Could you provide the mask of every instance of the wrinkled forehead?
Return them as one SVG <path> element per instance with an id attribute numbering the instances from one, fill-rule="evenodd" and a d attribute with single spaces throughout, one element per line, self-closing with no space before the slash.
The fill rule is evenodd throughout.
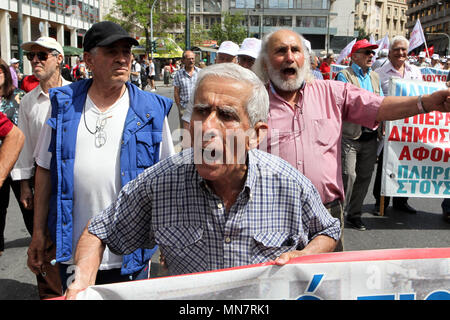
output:
<path id="1" fill-rule="evenodd" d="M 303 47 L 301 38 L 298 34 L 289 30 L 281 30 L 276 32 L 269 38 L 268 45 L 269 50 L 271 49 L 275 49 L 279 47 L 288 46 L 295 46 L 299 48 L 303 51 Z"/>

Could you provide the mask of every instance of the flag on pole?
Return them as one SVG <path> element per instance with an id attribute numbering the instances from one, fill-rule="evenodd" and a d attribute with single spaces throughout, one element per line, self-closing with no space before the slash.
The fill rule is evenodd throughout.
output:
<path id="1" fill-rule="evenodd" d="M 376 42 L 377 46 L 378 44 L 378 48 L 374 50 L 376 52 L 373 58 L 373 62 L 375 61 L 377 56 L 378 56 L 378 52 L 380 52 L 380 50 L 387 49 L 389 49 L 389 37 L 387 33 L 383 38 L 377 41 Z"/>
<path id="2" fill-rule="evenodd" d="M 423 30 L 420 21 L 420 19 L 418 19 L 411 33 L 410 38 L 410 43 L 408 52 L 409 52 L 416 48 L 425 43 L 425 47 L 426 46 L 426 42 Z"/>
<path id="3" fill-rule="evenodd" d="M 339 56 L 336 61 L 337 64 L 341 64 L 339 63 L 348 56 L 351 52 L 353 46 L 356 42 L 357 39 L 356 38 L 348 44 L 341 52 Z"/>
<path id="4" fill-rule="evenodd" d="M 376 41 L 373 35 L 371 33 L 369 42 L 372 44 L 376 44 Z"/>

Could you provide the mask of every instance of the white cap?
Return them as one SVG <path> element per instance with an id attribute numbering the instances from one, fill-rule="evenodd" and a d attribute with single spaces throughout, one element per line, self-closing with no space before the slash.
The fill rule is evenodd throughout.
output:
<path id="1" fill-rule="evenodd" d="M 246 38 L 242 43 L 237 55 L 246 55 L 251 57 L 255 59 L 258 57 L 261 47 L 261 40 L 256 38 Z"/>
<path id="2" fill-rule="evenodd" d="M 432 57 L 433 60 L 439 60 L 439 55 L 437 54 L 433 54 Z"/>
<path id="3" fill-rule="evenodd" d="M 421 58 L 425 58 L 426 57 L 426 53 L 423 51 L 422 50 L 419 54 L 420 59 Z"/>
<path id="4" fill-rule="evenodd" d="M 25 51 L 30 51 L 33 46 L 36 45 L 49 49 L 53 49 L 58 51 L 58 52 L 64 56 L 64 52 L 62 47 L 61 44 L 56 41 L 56 39 L 49 37 L 41 37 L 34 41 L 26 42 L 21 45 L 22 49 L 27 50 Z"/>
<path id="5" fill-rule="evenodd" d="M 13 58 L 9 61 L 10 66 L 12 64 L 18 63 L 21 61 L 17 60 L 19 59 Z"/>
<path id="6" fill-rule="evenodd" d="M 429 58 L 427 58 L 426 57 L 425 62 L 430 63 L 431 63 L 431 59 Z"/>
<path id="7" fill-rule="evenodd" d="M 220 46 L 217 52 L 218 53 L 222 53 L 227 54 L 232 56 L 236 56 L 239 49 L 239 46 L 235 43 L 231 41 L 224 41 Z"/>

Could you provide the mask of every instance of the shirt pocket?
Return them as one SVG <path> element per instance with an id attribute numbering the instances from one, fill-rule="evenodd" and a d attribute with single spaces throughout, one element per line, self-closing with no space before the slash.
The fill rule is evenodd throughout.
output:
<path id="1" fill-rule="evenodd" d="M 252 263 L 261 263 L 278 258 L 282 253 L 294 250 L 297 248 L 300 237 L 298 235 L 285 232 L 266 232 L 262 233 L 259 233 L 253 236 L 252 259 Z"/>
<path id="2" fill-rule="evenodd" d="M 159 246 L 161 251 L 172 274 L 179 274 L 206 271 L 207 269 L 205 242 L 203 238 L 203 228 L 195 226 L 171 226 L 159 228 L 155 231 L 155 238 L 156 242 Z"/>
<path id="3" fill-rule="evenodd" d="M 159 151 L 159 145 L 162 140 L 162 133 L 158 132 L 144 131 L 137 131 L 136 134 L 136 159 L 138 168 L 146 168 L 152 165 L 157 162 L 158 158 L 156 151 Z"/>

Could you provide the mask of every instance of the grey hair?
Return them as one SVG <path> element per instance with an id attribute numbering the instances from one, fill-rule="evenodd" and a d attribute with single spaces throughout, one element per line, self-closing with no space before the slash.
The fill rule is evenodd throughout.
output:
<path id="1" fill-rule="evenodd" d="M 401 42 L 406 42 L 407 44 L 407 48 L 409 48 L 409 41 L 406 37 L 400 35 L 396 36 L 390 41 L 390 43 L 389 49 L 390 49 L 396 44 L 394 43 Z"/>
<path id="2" fill-rule="evenodd" d="M 237 64 L 233 63 L 223 63 L 219 64 L 214 64 L 202 69 L 199 73 L 197 80 L 191 99 L 191 105 L 194 105 L 194 100 L 197 90 L 200 86 L 203 80 L 212 77 L 226 78 L 247 83 L 252 86 L 251 94 L 247 102 L 246 107 L 247 114 L 250 122 L 253 128 L 258 122 L 267 122 L 269 107 L 269 98 L 267 90 L 261 81 L 251 70 L 244 68 Z"/>
<path id="3" fill-rule="evenodd" d="M 302 68 L 306 69 L 305 72 L 305 78 L 304 80 L 308 83 L 312 82 L 314 78 L 311 71 L 311 67 L 309 62 L 311 61 L 310 55 L 309 51 L 304 44 L 304 37 L 300 34 L 289 28 L 282 28 L 272 31 L 264 36 L 262 40 L 260 53 L 253 66 L 252 69 L 255 73 L 261 80 L 265 84 L 269 82 L 269 75 L 267 71 L 266 66 L 270 65 L 268 50 L 268 44 L 270 40 L 274 33 L 283 30 L 290 31 L 294 33 L 298 36 L 301 43 L 303 53 L 305 62 Z"/>

